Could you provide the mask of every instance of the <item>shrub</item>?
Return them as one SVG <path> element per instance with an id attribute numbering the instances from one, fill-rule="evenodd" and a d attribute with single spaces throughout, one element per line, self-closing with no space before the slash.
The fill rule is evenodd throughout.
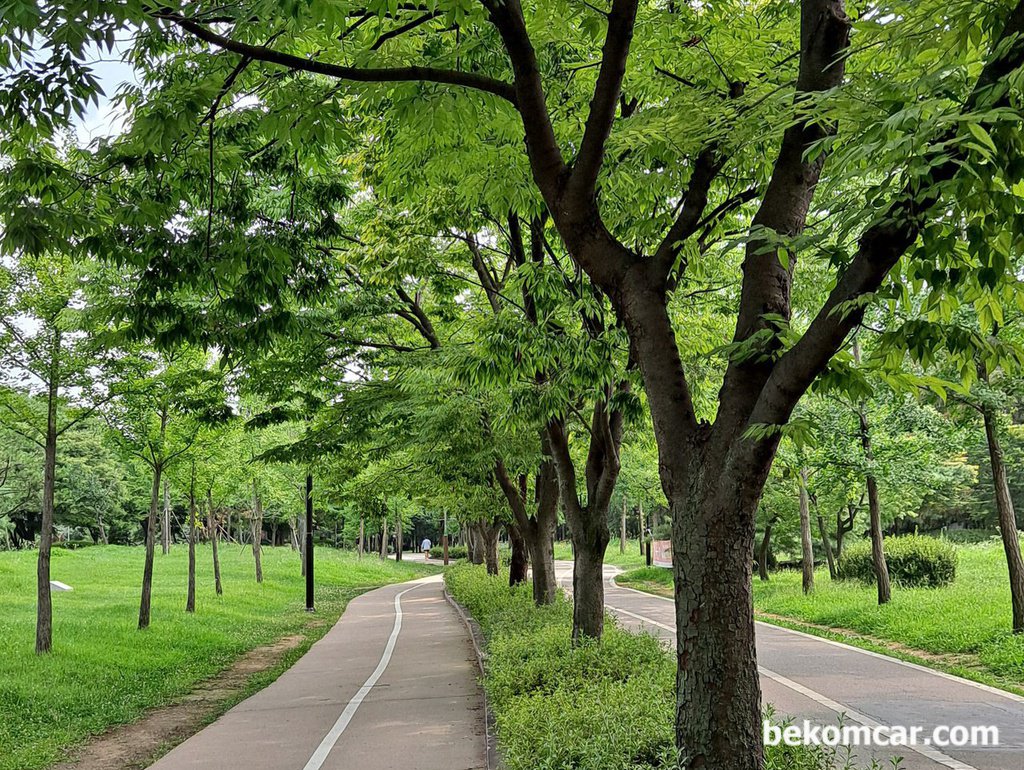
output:
<path id="1" fill-rule="evenodd" d="M 884 545 L 891 581 L 904 587 L 918 587 L 935 588 L 950 584 L 955 578 L 957 562 L 956 548 L 947 541 L 925 536 L 909 535 L 887 538 Z M 840 577 L 870 583 L 875 581 L 870 542 L 860 541 L 843 550 L 840 566 Z"/>
<path id="2" fill-rule="evenodd" d="M 468 559 L 468 550 L 466 546 L 462 545 L 449 546 L 449 560 Z M 434 559 L 443 559 L 444 554 L 442 546 L 435 545 L 430 550 L 430 557 Z"/>
<path id="3" fill-rule="evenodd" d="M 487 652 L 485 687 L 495 715 L 501 752 L 506 770 L 669 770 L 677 766 L 674 744 L 675 668 L 674 659 L 654 637 L 629 633 L 609 619 L 603 640 L 571 646 L 571 606 L 561 594 L 551 606 L 539 608 L 533 604 L 530 586 L 509 587 L 505 579 L 486 575 L 485 568 L 462 563 L 447 571 L 445 578 L 449 591 L 477 620 L 485 637 Z M 766 770 L 828 770 L 845 766 L 834 752 L 803 748 L 771 747 L 766 752 Z"/>

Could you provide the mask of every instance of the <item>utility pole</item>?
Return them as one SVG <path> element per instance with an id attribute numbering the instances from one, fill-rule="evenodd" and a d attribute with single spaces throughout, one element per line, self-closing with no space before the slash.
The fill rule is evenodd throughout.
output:
<path id="1" fill-rule="evenodd" d="M 313 477 L 311 472 L 307 472 L 306 481 L 306 513 L 305 552 L 306 603 L 306 612 L 314 612 L 314 576 L 313 543 Z"/>
<path id="2" fill-rule="evenodd" d="M 447 529 L 447 510 L 445 510 L 443 516 L 442 546 L 443 550 L 443 562 L 446 567 L 449 563 L 449 553 L 448 551 L 449 545 Z"/>

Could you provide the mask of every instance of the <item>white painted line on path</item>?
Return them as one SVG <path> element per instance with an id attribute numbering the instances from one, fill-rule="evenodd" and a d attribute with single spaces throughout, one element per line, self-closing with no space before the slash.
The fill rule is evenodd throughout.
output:
<path id="1" fill-rule="evenodd" d="M 760 674 L 816 702 L 821 705 L 862 725 L 873 728 L 884 726 L 874 719 L 809 688 L 759 665 L 758 669 Z M 933 747 L 922 745 L 900 747 L 918 753 L 952 770 L 978 770 L 973 766 L 962 762 L 939 751 Z M 668 625 L 639 614 L 608 605 L 608 609 L 615 613 L 619 613 L 671 632 L 675 634 L 675 629 Z"/>
<path id="2" fill-rule="evenodd" d="M 303 770 L 320 770 L 335 745 L 348 726 L 362 702 L 383 674 L 390 662 L 401 630 L 403 616 L 400 599 L 418 586 L 414 586 L 398 593 L 394 598 L 395 616 L 394 625 L 381 659 L 376 668 L 350 701 L 335 723 L 305 765 Z"/>

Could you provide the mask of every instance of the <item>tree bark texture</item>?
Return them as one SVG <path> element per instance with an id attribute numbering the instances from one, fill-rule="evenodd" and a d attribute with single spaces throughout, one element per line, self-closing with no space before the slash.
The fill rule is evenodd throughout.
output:
<path id="1" fill-rule="evenodd" d="M 195 502 L 194 489 L 190 489 L 189 498 L 188 546 L 188 566 L 186 612 L 195 613 L 196 580 L 196 523 L 197 510 Z"/>
<path id="2" fill-rule="evenodd" d="M 59 363 L 58 351 L 60 337 L 59 332 L 55 337 L 51 358 L 47 390 L 47 418 L 44 442 L 43 491 L 41 511 L 41 526 L 39 550 L 37 558 L 37 614 L 35 648 L 37 654 L 49 653 L 52 648 L 51 556 L 53 537 L 55 480 L 58 435 L 57 430 L 57 411 Z"/>
<path id="3" fill-rule="evenodd" d="M 509 586 L 515 586 L 526 582 L 528 578 L 528 570 L 529 564 L 527 543 L 518 526 L 510 522 L 506 527 L 511 547 L 511 558 L 509 570 Z"/>
<path id="4" fill-rule="evenodd" d="M 261 554 L 262 544 L 263 514 L 262 501 L 260 496 L 256 479 L 253 479 L 252 485 L 253 489 L 252 534 L 252 551 L 254 559 L 255 571 L 255 578 L 257 583 L 263 583 L 263 575 Z"/>
<path id="5" fill-rule="evenodd" d="M 872 468 L 873 460 L 869 423 L 863 403 L 858 410 L 861 443 L 869 468 L 866 478 L 866 482 L 869 510 L 869 528 L 871 541 L 872 559 L 876 580 L 878 605 L 887 604 L 891 598 L 891 584 L 884 549 L 884 538 L 882 529 L 880 501 L 876 477 Z"/>
<path id="6" fill-rule="evenodd" d="M 550 604 L 555 600 L 557 589 L 554 566 L 554 540 L 557 523 L 559 493 L 557 475 L 546 440 L 541 440 L 545 450 L 545 457 L 534 476 L 533 495 L 528 494 L 529 483 L 525 474 L 512 478 L 500 459 L 495 461 L 495 475 L 512 512 L 514 520 L 526 544 L 529 555 L 534 602 L 539 606 Z"/>
<path id="7" fill-rule="evenodd" d="M 144 569 L 138 626 L 140 630 L 147 629 L 150 623 L 152 583 L 157 522 L 160 509 L 160 496 L 161 480 L 163 469 L 161 462 L 157 462 L 153 468 L 153 476 L 149 514 L 147 520 Z"/>
<path id="8" fill-rule="evenodd" d="M 207 494 L 208 522 L 212 554 L 216 593 L 219 597 L 223 594 L 218 545 L 219 537 L 216 512 L 213 504 L 212 495 L 212 490 L 208 489 Z"/>
<path id="9" fill-rule="evenodd" d="M 799 509 L 802 556 L 802 590 L 805 595 L 814 592 L 814 566 L 813 539 L 811 529 L 809 496 L 807 486 L 807 482 L 809 474 L 806 468 L 801 468 L 799 472 Z"/>
<path id="10" fill-rule="evenodd" d="M 1009 574 L 1012 614 L 1012 629 L 1015 634 L 1024 634 L 1024 566 L 1013 504 L 1009 489 L 1003 456 L 994 409 L 989 405 L 982 410 L 991 464 L 1000 531 Z"/>

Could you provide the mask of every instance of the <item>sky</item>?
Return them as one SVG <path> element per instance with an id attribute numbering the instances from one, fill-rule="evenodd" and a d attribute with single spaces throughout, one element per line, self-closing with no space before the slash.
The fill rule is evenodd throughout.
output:
<path id="1" fill-rule="evenodd" d="M 98 105 L 90 104 L 86 114 L 74 120 L 79 141 L 84 144 L 103 137 L 113 136 L 122 132 L 125 127 L 125 117 L 111 101 L 123 83 L 138 84 L 137 74 L 131 66 L 120 59 L 130 44 L 129 39 L 117 43 L 113 52 L 97 54 L 93 61 L 93 70 L 100 82 L 104 95 L 100 97 Z"/>

